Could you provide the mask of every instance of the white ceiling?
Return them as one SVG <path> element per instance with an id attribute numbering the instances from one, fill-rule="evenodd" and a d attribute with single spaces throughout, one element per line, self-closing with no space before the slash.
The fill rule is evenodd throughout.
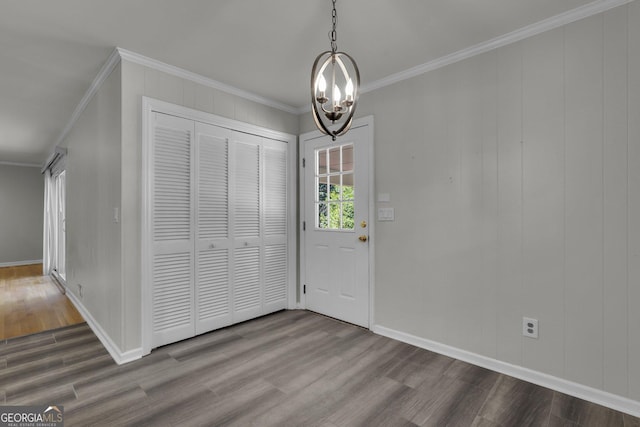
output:
<path id="1" fill-rule="evenodd" d="M 41 163 L 45 159 L 103 64 L 116 46 L 184 69 L 218 81 L 294 107 L 303 107 L 308 101 L 310 69 L 316 54 L 329 49 L 328 33 L 331 21 L 331 0 L 0 0 L 0 162 Z M 444 0 L 338 0 L 338 47 L 353 56 L 359 65 L 364 87 L 389 76 L 591 3 L 606 3 L 610 0 Z"/>

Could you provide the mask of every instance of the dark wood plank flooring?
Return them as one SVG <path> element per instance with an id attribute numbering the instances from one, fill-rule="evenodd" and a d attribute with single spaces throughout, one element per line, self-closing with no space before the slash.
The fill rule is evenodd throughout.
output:
<path id="1" fill-rule="evenodd" d="M 157 349 L 142 359 L 119 367 L 115 364 L 85 323 L 52 331 L 0 342 L 0 404 L 13 405 L 38 404 L 62 404 L 65 409 L 65 426 L 224 426 L 308 426 L 331 427 L 354 426 L 607 426 L 640 427 L 640 420 L 622 413 L 377 335 L 363 329 L 305 311 L 284 311 Z"/>

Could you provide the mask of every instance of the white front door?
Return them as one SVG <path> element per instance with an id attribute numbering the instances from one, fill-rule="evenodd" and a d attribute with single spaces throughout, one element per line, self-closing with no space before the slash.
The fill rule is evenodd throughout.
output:
<path id="1" fill-rule="evenodd" d="M 351 130 L 345 135 L 332 142 L 331 137 L 308 134 L 302 136 L 304 155 L 304 238 L 305 242 L 304 269 L 304 282 L 306 286 L 306 308 L 323 314 L 365 327 L 370 327 L 369 298 L 369 251 L 370 247 L 369 188 L 371 131 L 368 124 Z"/>

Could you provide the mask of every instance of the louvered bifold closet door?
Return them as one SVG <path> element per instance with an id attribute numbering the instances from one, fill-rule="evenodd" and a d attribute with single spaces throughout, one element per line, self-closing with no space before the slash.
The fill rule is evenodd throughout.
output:
<path id="1" fill-rule="evenodd" d="M 193 155 L 193 134 L 194 126 L 192 121 L 162 114 L 154 113 L 150 169 L 152 184 L 151 199 L 152 271 L 152 346 L 155 347 L 193 336 L 195 328 L 193 307 L 194 301 L 194 260 L 193 175 L 192 161 Z"/>
<path id="2" fill-rule="evenodd" d="M 233 207 L 232 227 L 234 240 L 233 247 L 233 323 L 253 318 L 264 314 L 262 302 L 262 275 L 261 254 L 262 250 L 261 227 L 261 171 L 260 153 L 261 138 L 251 135 L 234 132 L 231 144 L 232 150 L 231 168 Z"/>
<path id="3" fill-rule="evenodd" d="M 196 123 L 196 256 L 196 286 L 195 291 L 196 335 L 232 324 L 232 303 L 230 264 L 231 255 L 229 197 L 229 143 L 232 132 L 224 128 L 199 123 Z"/>
<path id="4" fill-rule="evenodd" d="M 279 141 L 263 140 L 263 235 L 264 257 L 263 263 L 264 297 L 264 308 L 267 313 L 287 308 L 287 276 L 288 272 L 287 231 L 287 144 Z"/>

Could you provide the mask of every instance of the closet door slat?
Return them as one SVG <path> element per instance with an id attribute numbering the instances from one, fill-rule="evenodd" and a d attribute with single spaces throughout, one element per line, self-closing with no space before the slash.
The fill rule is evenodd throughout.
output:
<path id="1" fill-rule="evenodd" d="M 194 327 L 194 299 L 193 214 L 194 206 L 192 193 L 193 173 L 192 163 L 193 137 L 193 122 L 183 119 L 156 113 L 154 117 L 153 129 L 151 173 L 152 187 L 151 191 L 153 255 L 151 270 L 152 278 L 152 345 L 155 347 L 186 338 L 193 335 Z"/>
<path id="2" fill-rule="evenodd" d="M 231 260 L 230 248 L 229 175 L 229 140 L 232 133 L 226 129 L 196 122 L 196 254 L 196 285 L 195 289 L 196 335 L 232 324 L 232 296 L 230 266 Z"/>
<path id="3" fill-rule="evenodd" d="M 263 144 L 263 175 L 264 179 L 263 194 L 263 222 L 264 238 L 263 243 L 264 247 L 263 270 L 264 292 L 264 303 L 265 313 L 287 308 L 287 281 L 288 265 L 287 236 L 287 184 L 288 180 L 287 171 L 287 145 L 277 141 L 265 140 Z"/>
<path id="4" fill-rule="evenodd" d="M 235 190 L 234 194 L 235 200 L 234 219 L 235 223 L 234 232 L 235 239 L 244 238 L 260 238 L 260 146 L 235 140 L 233 140 L 236 160 L 235 161 Z"/>

